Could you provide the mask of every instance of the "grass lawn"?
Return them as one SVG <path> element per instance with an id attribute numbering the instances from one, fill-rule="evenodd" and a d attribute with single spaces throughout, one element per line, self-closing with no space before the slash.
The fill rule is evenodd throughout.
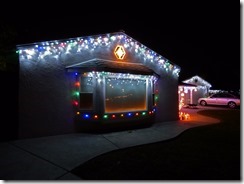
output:
<path id="1" fill-rule="evenodd" d="M 99 156 L 90 160 L 71 171 L 74 174 L 85 180 L 216 180 L 237 180 L 241 181 L 241 141 L 240 110 L 206 110 L 198 112 L 202 115 L 210 116 L 216 118 L 221 119 L 221 123 L 192 128 L 187 130 L 175 138 L 168 140 L 150 144 L 112 151 Z"/>

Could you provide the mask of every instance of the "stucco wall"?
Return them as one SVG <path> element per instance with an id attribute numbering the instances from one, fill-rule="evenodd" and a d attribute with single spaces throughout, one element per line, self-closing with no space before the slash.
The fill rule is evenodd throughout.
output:
<path id="1" fill-rule="evenodd" d="M 162 75 L 159 80 L 158 82 L 159 88 L 159 96 L 157 108 L 156 119 L 156 123 L 159 122 L 170 121 L 174 121 L 178 120 L 178 104 L 179 106 L 178 99 L 178 80 L 177 78 L 173 78 L 165 75 Z"/>
<path id="2" fill-rule="evenodd" d="M 50 59 L 44 63 L 42 62 L 20 62 L 19 92 L 19 134 L 20 138 L 29 137 L 36 137 L 40 136 L 60 134 L 73 132 L 72 106 L 71 101 L 71 90 L 72 80 L 69 75 L 65 70 L 61 62 L 54 60 Z"/>

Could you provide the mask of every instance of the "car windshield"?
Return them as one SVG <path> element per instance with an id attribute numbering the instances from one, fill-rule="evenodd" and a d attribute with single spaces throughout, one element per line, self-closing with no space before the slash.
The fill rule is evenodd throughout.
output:
<path id="1" fill-rule="evenodd" d="M 233 94 L 227 93 L 216 93 L 218 94 L 214 94 L 209 97 L 213 98 L 239 98 L 239 97 Z"/>

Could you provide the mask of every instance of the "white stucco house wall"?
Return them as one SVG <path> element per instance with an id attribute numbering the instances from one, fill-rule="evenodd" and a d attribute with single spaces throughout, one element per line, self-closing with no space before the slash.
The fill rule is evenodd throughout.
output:
<path id="1" fill-rule="evenodd" d="M 22 44 L 17 45 L 17 50 L 19 54 L 19 123 L 18 138 L 36 137 L 78 132 L 82 131 L 88 127 L 93 128 L 95 124 L 100 127 L 105 127 L 111 125 L 121 127 L 126 124 L 139 124 L 142 122 L 147 122 L 154 123 L 178 120 L 178 79 L 180 71 L 180 67 L 166 58 L 152 50 L 123 32 L 110 33 L 57 40 L 49 40 L 41 42 Z M 202 81 L 198 78 L 197 83 Z M 207 91 L 206 86 L 202 88 Z"/>

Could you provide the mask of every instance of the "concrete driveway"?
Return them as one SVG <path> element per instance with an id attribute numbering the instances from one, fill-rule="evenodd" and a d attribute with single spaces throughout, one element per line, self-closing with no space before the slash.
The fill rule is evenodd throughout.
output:
<path id="1" fill-rule="evenodd" d="M 3 180 L 80 180 L 82 179 L 70 173 L 71 170 L 83 163 L 101 154 L 123 148 L 162 141 L 173 138 L 177 136 L 187 129 L 198 126 L 202 126 L 210 124 L 219 123 L 219 120 L 197 114 L 197 112 L 206 109 L 212 109 L 216 107 L 198 107 L 196 108 L 183 108 L 182 111 L 190 114 L 190 119 L 170 122 L 166 122 L 158 123 L 146 128 L 101 134 L 78 133 L 27 139 L 16 140 L 0 143 L 0 179 Z M 229 110 L 227 109 L 220 108 L 224 110 Z"/>

